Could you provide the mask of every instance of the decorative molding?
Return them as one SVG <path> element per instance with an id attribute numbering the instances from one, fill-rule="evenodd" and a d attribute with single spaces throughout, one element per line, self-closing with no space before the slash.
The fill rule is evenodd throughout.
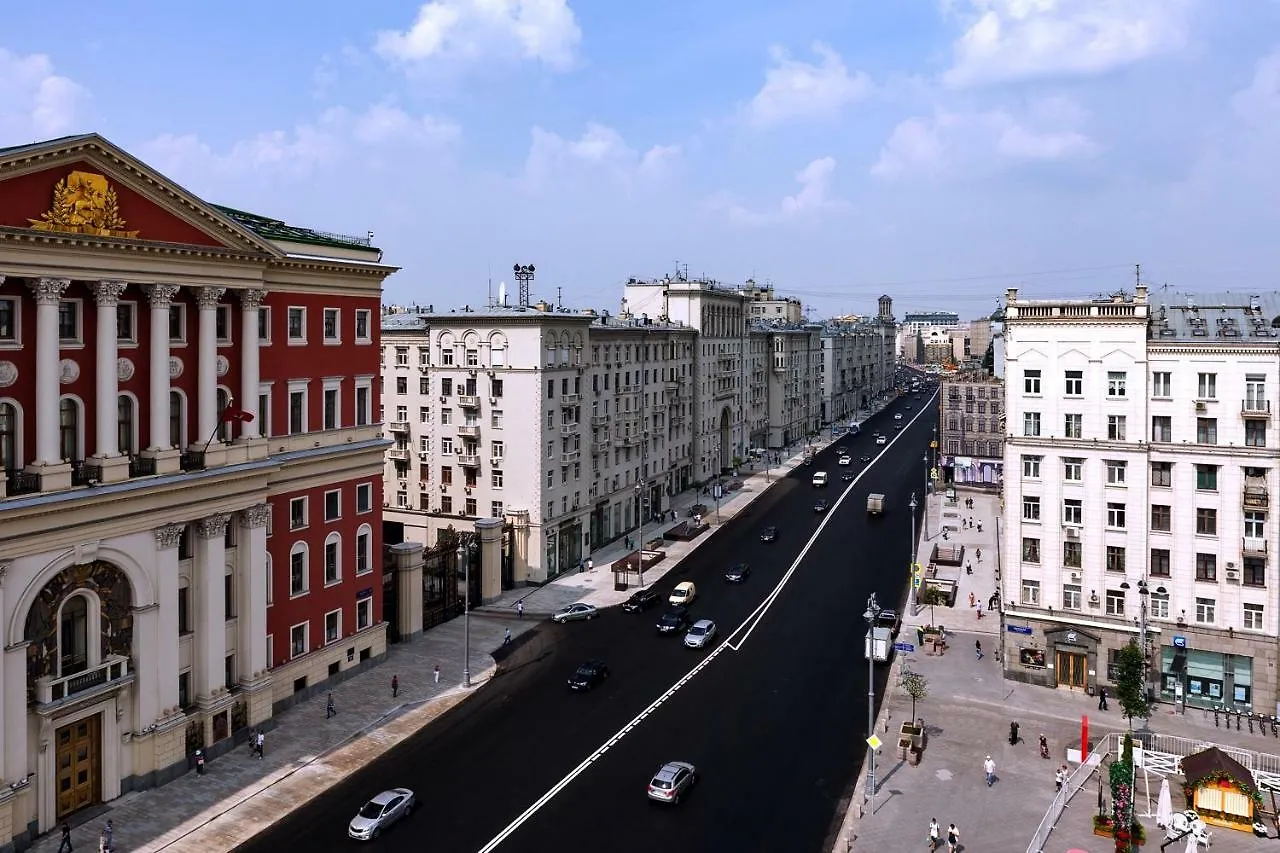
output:
<path id="1" fill-rule="evenodd" d="M 197 524 L 198 535 L 202 539 L 222 538 L 225 534 L 230 517 L 227 513 L 219 513 L 201 519 Z"/>
<path id="2" fill-rule="evenodd" d="M 243 525 L 248 528 L 259 528 L 267 526 L 271 517 L 271 508 L 269 504 L 262 503 L 254 505 L 249 507 L 242 512 Z"/>
<path id="3" fill-rule="evenodd" d="M 266 289 L 247 289 L 239 291 L 242 309 L 256 311 L 262 304 L 267 294 Z"/>
<path id="4" fill-rule="evenodd" d="M 144 285 L 143 290 L 150 302 L 152 308 L 167 308 L 179 291 L 180 287 L 177 285 L 159 284 Z"/>
<path id="5" fill-rule="evenodd" d="M 229 371 L 230 364 L 226 356 L 220 354 L 217 355 L 215 360 L 216 368 L 216 374 L 219 378 L 225 376 Z"/>
<path id="6" fill-rule="evenodd" d="M 59 363 L 59 379 L 60 383 L 66 385 L 74 382 L 80 377 L 80 369 L 77 363 L 71 359 L 62 359 Z"/>
<path id="7" fill-rule="evenodd" d="M 120 298 L 127 286 L 127 282 L 121 281 L 103 280 L 95 283 L 91 286 L 95 297 L 96 303 L 99 308 L 113 308 L 117 306 Z"/>
<path id="8" fill-rule="evenodd" d="M 9 563 L 7 562 L 0 561 L 0 587 L 2 587 L 9 567 Z"/>
<path id="9" fill-rule="evenodd" d="M 173 549 L 178 547 L 181 535 L 184 529 L 184 525 L 174 523 L 170 523 L 154 529 L 157 544 L 160 549 Z"/>
<path id="10" fill-rule="evenodd" d="M 133 378 L 135 374 L 135 364 L 128 358 L 122 357 L 117 359 L 117 376 L 119 381 L 126 382 Z"/>
<path id="11" fill-rule="evenodd" d="M 169 361 L 169 375 L 171 379 L 175 379 L 181 376 L 184 370 L 184 365 L 182 359 L 176 356 L 170 356 Z"/>
<path id="12" fill-rule="evenodd" d="M 218 287 L 207 286 L 199 288 L 196 292 L 197 303 L 200 310 L 204 311 L 211 310 L 215 310 L 226 290 L 226 287 Z"/>
<path id="13" fill-rule="evenodd" d="M 7 361 L 0 361 L 0 388 L 12 386 L 17 380 L 19 375 L 19 369 L 15 363 Z"/>
<path id="14" fill-rule="evenodd" d="M 70 284 L 70 279 L 56 278 L 40 278 L 27 281 L 28 287 L 35 297 L 38 305 L 57 305 Z"/>

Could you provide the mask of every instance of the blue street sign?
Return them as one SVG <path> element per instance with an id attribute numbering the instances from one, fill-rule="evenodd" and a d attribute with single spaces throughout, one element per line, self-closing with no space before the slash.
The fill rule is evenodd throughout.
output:
<path id="1" fill-rule="evenodd" d="M 902 652 L 914 652 L 915 648 L 914 644 L 903 642 L 898 642 L 894 644 L 895 650 Z"/>
<path id="2" fill-rule="evenodd" d="M 1172 639 L 1174 647 L 1186 649 L 1187 647 L 1187 641 L 1185 636 L 1175 635 Z"/>
<path id="3" fill-rule="evenodd" d="M 1007 625 L 1007 631 L 1010 632 L 1025 635 L 1033 635 L 1033 630 L 1030 626 Z"/>

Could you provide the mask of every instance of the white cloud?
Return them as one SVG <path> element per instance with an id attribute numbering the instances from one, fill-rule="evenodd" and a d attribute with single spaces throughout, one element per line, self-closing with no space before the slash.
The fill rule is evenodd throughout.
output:
<path id="1" fill-rule="evenodd" d="M 744 109 L 748 120 L 759 127 L 799 118 L 825 118 L 837 115 L 844 106 L 867 97 L 873 89 L 870 78 L 862 72 L 850 73 L 840 55 L 825 44 L 815 43 L 811 49 L 820 61 L 816 64 L 793 59 L 782 47 L 772 47 L 769 52 L 774 65 L 766 70 L 764 85 Z"/>
<path id="2" fill-rule="evenodd" d="M 1096 75 L 1183 47 L 1188 36 L 1190 0 L 948 0 L 943 8 L 957 12 L 967 29 L 954 44 L 954 66 L 942 76 L 947 86 L 962 87 L 1041 77 Z"/>
<path id="3" fill-rule="evenodd" d="M 562 70 L 572 66 L 582 34 L 568 0 L 433 0 L 422 5 L 412 25 L 405 31 L 382 31 L 378 35 L 374 49 L 387 60 L 407 63 L 438 59 L 472 62 L 484 59 L 517 57 L 541 62 L 553 68 Z"/>
<path id="4" fill-rule="evenodd" d="M 1254 75 L 1250 85 L 1233 96 L 1231 100 L 1232 107 L 1241 121 L 1252 128 L 1269 129 L 1280 129 L 1280 49 L 1278 49 L 1257 62 Z"/>
<path id="5" fill-rule="evenodd" d="M 643 152 L 631 148 L 616 130 L 598 123 L 590 123 L 578 139 L 567 139 L 540 127 L 533 127 L 531 144 L 525 167 L 526 188 L 537 190 L 556 180 L 577 177 L 590 172 L 629 186 L 638 181 L 655 179 L 665 175 L 681 157 L 679 146 L 655 145 Z"/>
<path id="6" fill-rule="evenodd" d="M 89 97 L 88 90 L 69 78 L 55 73 L 51 59 L 43 54 L 19 55 L 0 48 L 0 144 L 18 144 L 65 135 L 77 130 L 78 111 Z"/>
<path id="7" fill-rule="evenodd" d="M 813 160 L 793 176 L 799 187 L 798 191 L 783 198 L 776 208 L 771 210 L 752 210 L 724 196 L 713 199 L 708 206 L 725 212 L 733 224 L 745 226 L 757 226 L 796 220 L 813 220 L 828 212 L 848 209 L 848 203 L 831 195 L 832 176 L 836 167 L 836 160 L 829 156 Z"/>

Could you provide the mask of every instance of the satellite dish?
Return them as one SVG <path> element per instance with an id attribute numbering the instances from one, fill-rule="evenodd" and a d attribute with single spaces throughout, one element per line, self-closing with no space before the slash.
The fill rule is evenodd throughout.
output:
<path id="1" fill-rule="evenodd" d="M 514 266 L 513 264 L 513 272 L 518 273 L 520 272 L 521 268 L 519 264 L 515 264 Z"/>
<path id="2" fill-rule="evenodd" d="M 501 307 L 507 305 L 506 282 L 500 282 L 498 290 L 498 303 Z"/>
<path id="3" fill-rule="evenodd" d="M 535 272 L 535 266 L 531 264 L 527 266 L 527 270 L 530 274 Z"/>

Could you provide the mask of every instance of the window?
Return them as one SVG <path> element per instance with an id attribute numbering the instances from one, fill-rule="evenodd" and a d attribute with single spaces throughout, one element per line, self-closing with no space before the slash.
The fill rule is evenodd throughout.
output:
<path id="1" fill-rule="evenodd" d="M 80 410 L 78 402 L 74 399 L 69 397 L 63 397 L 59 402 L 59 447 L 61 458 L 65 461 L 79 461 L 82 457 L 80 449 Z"/>
<path id="2" fill-rule="evenodd" d="M 430 382 L 428 377 L 419 377 L 419 396 L 430 396 Z M 428 410 L 423 408 L 423 412 L 424 418 L 426 418 Z M 425 419 L 422 422 L 429 422 L 429 419 Z"/>
<path id="3" fill-rule="evenodd" d="M 1065 384 L 1064 391 L 1066 396 L 1083 396 L 1083 371 L 1077 370 L 1067 370 L 1065 373 Z"/>
<path id="4" fill-rule="evenodd" d="M 1040 414 L 1036 412 L 1026 412 L 1024 415 L 1024 436 L 1033 437 L 1041 435 L 1041 425 Z"/>
<path id="5" fill-rule="evenodd" d="M 1126 482 L 1126 477 L 1127 463 L 1123 461 L 1109 460 L 1105 461 L 1108 485 L 1124 485 Z"/>
<path id="6" fill-rule="evenodd" d="M 1196 534 L 1206 536 L 1217 536 L 1217 510 L 1213 508 L 1198 507 L 1196 510 Z"/>
<path id="7" fill-rule="evenodd" d="M 504 459 L 505 451 L 504 441 L 491 441 L 491 457 L 495 459 Z"/>
<path id="8" fill-rule="evenodd" d="M 356 491 L 356 511 L 358 515 L 372 511 L 372 499 L 373 489 L 371 483 L 362 483 L 357 486 Z"/>
<path id="9" fill-rule="evenodd" d="M 395 393 L 399 396 L 403 396 L 408 394 L 408 377 L 396 377 L 395 384 Z"/>
<path id="10" fill-rule="evenodd" d="M 453 411 L 449 408 L 442 408 L 440 412 L 440 424 L 445 426 L 453 424 Z"/>
<path id="11" fill-rule="evenodd" d="M 1021 604 L 1031 606 L 1039 606 L 1040 602 L 1040 582 L 1036 580 L 1029 580 L 1023 579 L 1021 587 Z"/>
<path id="12" fill-rule="evenodd" d="M 1040 540 L 1037 538 L 1024 537 L 1022 540 L 1022 561 L 1036 564 L 1040 563 Z"/>
<path id="13" fill-rule="evenodd" d="M 296 658 L 304 655 L 307 653 L 309 642 L 309 627 L 308 623 L 301 623 L 290 628 L 290 654 L 291 658 Z"/>
<path id="14" fill-rule="evenodd" d="M 260 436 L 268 437 L 272 436 L 271 427 L 271 391 L 270 384 L 260 386 L 258 397 L 258 407 L 257 414 L 258 432 Z"/>
<path id="15" fill-rule="evenodd" d="M 1265 447 L 1267 443 L 1266 440 L 1266 421 L 1258 419 L 1254 419 L 1245 421 L 1245 445 L 1252 447 Z"/>
<path id="16" fill-rule="evenodd" d="M 290 554 L 290 596 L 294 597 L 306 594 L 308 590 L 308 558 L 307 547 L 305 543 L 299 542 L 293 545 Z"/>
<path id="17" fill-rule="evenodd" d="M 494 468 L 491 472 L 491 486 L 494 488 L 503 488 L 504 476 L 502 471 Z"/>
<path id="18" fill-rule="evenodd" d="M 1195 576 L 1197 581 L 1212 582 L 1216 582 L 1217 578 L 1216 567 L 1216 554 L 1197 553 L 1195 557 Z"/>
<path id="19" fill-rule="evenodd" d="M 17 407 L 11 403 L 0 403 L 0 468 L 7 471 L 21 467 L 18 444 L 21 433 Z"/>
<path id="20" fill-rule="evenodd" d="M 323 399 L 323 429 L 328 430 L 340 429 L 342 425 L 340 377 L 339 379 L 328 379 L 324 380 Z M 407 416 L 402 420 L 407 420 Z"/>
<path id="21" fill-rule="evenodd" d="M 137 303 L 122 301 L 117 303 L 116 309 L 117 343 L 122 344 L 136 344 L 136 319 Z M 0 300 L 0 312 L 3 312 L 3 304 Z M 0 325 L 4 324 L 2 318 L 0 318 Z M 4 336 L 0 333 L 0 343 Z"/>
<path id="22" fill-rule="evenodd" d="M 1152 592 L 1149 597 L 1149 613 L 1152 618 L 1159 619 L 1169 619 L 1169 593 L 1164 593 Z"/>
<path id="23" fill-rule="evenodd" d="M 1195 607 L 1195 621 L 1199 624 L 1211 624 L 1215 622 L 1216 600 L 1207 598 L 1201 598 L 1197 597 Z"/>
<path id="24" fill-rule="evenodd" d="M 1171 416 L 1153 416 L 1151 419 L 1151 442 L 1168 443 L 1172 441 L 1172 420 Z"/>
<path id="25" fill-rule="evenodd" d="M 1167 372 L 1154 372 L 1152 375 L 1152 397 L 1158 397 L 1167 398 L 1172 396 L 1171 389 L 1171 373 Z"/>
<path id="26" fill-rule="evenodd" d="M 302 307 L 290 306 L 287 311 L 287 336 L 289 344 L 306 344 L 306 308 Z"/>
<path id="27" fill-rule="evenodd" d="M 18 300 L 14 298 L 0 298 L 0 345 L 11 345 L 20 343 L 19 328 Z"/>
<path id="28" fill-rule="evenodd" d="M 1126 527 L 1126 509 L 1125 504 L 1119 503 L 1107 502 L 1107 525 L 1109 528 L 1122 529 Z"/>
<path id="29" fill-rule="evenodd" d="M 307 390 L 305 381 L 299 383 L 290 381 L 289 394 L 289 435 L 296 435 L 307 433 Z"/>
<path id="30" fill-rule="evenodd" d="M 1081 586 L 1078 584 L 1063 584 L 1062 608 L 1065 610 L 1080 610 L 1082 597 L 1081 592 Z"/>
<path id="31" fill-rule="evenodd" d="M 441 366 L 454 366 L 454 350 L 452 344 L 441 344 Z"/>
<path id="32" fill-rule="evenodd" d="M 339 583 L 341 579 L 341 538 L 337 532 L 327 535 L 324 547 L 324 585 L 329 586 Z"/>
<path id="33" fill-rule="evenodd" d="M 1171 506 L 1167 505 L 1152 504 L 1151 508 L 1150 525 L 1152 531 L 1161 532 L 1171 532 Z"/>
<path id="34" fill-rule="evenodd" d="M 1022 502 L 1023 508 L 1023 512 L 1022 516 L 1024 520 L 1033 521 L 1039 521 L 1041 516 L 1040 498 L 1032 496 L 1024 496 Z"/>
<path id="35" fill-rule="evenodd" d="M 1120 617 L 1124 616 L 1125 610 L 1125 591 L 1109 589 L 1106 592 L 1105 612 L 1107 616 Z"/>
<path id="36" fill-rule="evenodd" d="M 271 340 L 271 309 L 267 306 L 260 306 L 258 309 L 258 339 L 260 344 L 270 344 Z"/>
<path id="37" fill-rule="evenodd" d="M 81 342 L 81 300 L 63 300 L 59 302 L 58 313 L 58 330 L 59 342 L 65 344 L 77 344 Z"/>
<path id="38" fill-rule="evenodd" d="M 355 385 L 355 426 L 368 426 L 373 422 L 372 413 L 372 404 L 373 400 L 371 382 L 370 378 L 357 378 Z"/>
<path id="39" fill-rule="evenodd" d="M 1150 575 L 1156 577 L 1171 577 L 1171 553 L 1169 549 L 1151 549 L 1150 553 L 1149 570 Z"/>
<path id="40" fill-rule="evenodd" d="M 1080 542 L 1068 540 L 1063 542 L 1063 567 L 1081 569 L 1082 561 L 1082 546 Z"/>
<path id="41" fill-rule="evenodd" d="M 117 401 L 117 440 L 119 453 L 131 456 L 137 452 L 135 440 L 135 415 L 136 409 L 133 398 L 126 394 L 119 394 Z"/>
<path id="42" fill-rule="evenodd" d="M 1126 379 L 1127 373 L 1111 371 L 1107 373 L 1107 397 L 1126 397 Z"/>
<path id="43" fill-rule="evenodd" d="M 265 568 L 264 581 L 266 589 L 265 601 L 268 607 L 272 606 L 274 602 L 274 595 L 273 584 L 274 576 L 272 560 L 269 553 L 265 555 Z"/>
<path id="44" fill-rule="evenodd" d="M 180 587 L 178 591 L 177 610 L 179 635 L 184 635 L 192 633 L 191 609 L 191 591 L 189 587 Z"/>
<path id="45" fill-rule="evenodd" d="M 227 304 L 218 304 L 215 309 L 215 335 L 216 341 L 220 344 L 228 344 L 232 343 L 231 321 L 231 306 Z"/>
<path id="46" fill-rule="evenodd" d="M 297 497 L 290 500 L 290 531 L 302 529 L 308 526 L 308 497 Z"/>
<path id="47" fill-rule="evenodd" d="M 1216 492 L 1218 488 L 1218 466 L 1207 464 L 1195 464 L 1196 480 L 1196 489 L 1199 491 L 1212 491 Z"/>
<path id="48" fill-rule="evenodd" d="M 1247 630 L 1263 630 L 1263 615 L 1264 609 L 1263 605 L 1259 604 L 1247 603 L 1243 605 L 1243 627 Z"/>
<path id="49" fill-rule="evenodd" d="M 493 501 L 491 504 L 491 518 L 502 519 L 504 516 L 504 504 L 500 501 Z"/>
<path id="50" fill-rule="evenodd" d="M 1031 395 L 1041 395 L 1041 371 L 1037 369 L 1033 370 L 1026 370 L 1024 373 L 1024 394 Z"/>
<path id="51" fill-rule="evenodd" d="M 356 558 L 355 575 L 362 575 L 372 571 L 373 566 L 372 553 L 372 529 L 367 525 L 362 525 L 356 535 Z"/>
<path id="52" fill-rule="evenodd" d="M 491 393 L 493 397 L 500 398 L 503 396 L 504 386 L 504 380 L 500 379 L 493 379 L 491 382 Z"/>
<path id="53" fill-rule="evenodd" d="M 1062 519 L 1064 524 L 1078 525 L 1082 524 L 1082 501 L 1079 499 L 1065 499 L 1063 502 L 1063 510 Z"/>
<path id="54" fill-rule="evenodd" d="M 495 409 L 491 411 L 491 427 L 499 429 L 503 427 L 503 411 Z"/>
<path id="55" fill-rule="evenodd" d="M 477 515 L 478 508 L 476 499 L 469 497 L 465 499 L 464 506 L 464 515 L 471 517 L 473 517 Z"/>
<path id="56" fill-rule="evenodd" d="M 442 466 L 440 473 L 440 482 L 444 485 L 451 485 L 453 481 L 452 473 L 453 469 L 451 466 Z"/>
<path id="57" fill-rule="evenodd" d="M 335 521 L 341 517 L 341 490 L 331 490 L 325 492 L 325 522 Z"/>
<path id="58" fill-rule="evenodd" d="M 1243 559 L 1243 584 L 1247 586 L 1262 587 L 1266 585 L 1266 559 L 1259 557 L 1246 555 Z"/>
<path id="59" fill-rule="evenodd" d="M 1211 400 L 1216 399 L 1216 373 L 1197 373 L 1197 399 L 1204 400 Z"/>
<path id="60" fill-rule="evenodd" d="M 467 349 L 465 352 L 465 363 L 467 367 L 475 367 L 479 366 L 479 360 L 478 351 L 474 349 Z"/>
<path id="61" fill-rule="evenodd" d="M 440 509 L 441 513 L 447 515 L 452 514 L 453 510 L 452 497 L 448 495 L 441 496 L 441 505 Z"/>
<path id="62" fill-rule="evenodd" d="M 367 344 L 372 342 L 371 331 L 371 313 L 370 309 L 355 309 L 355 339 L 356 343 Z"/>
<path id="63" fill-rule="evenodd" d="M 1041 456 L 1032 456 L 1022 455 L 1023 478 L 1039 478 L 1042 458 Z"/>
<path id="64" fill-rule="evenodd" d="M 441 378 L 441 396 L 449 397 L 453 395 L 453 381 L 448 378 Z"/>
<path id="65" fill-rule="evenodd" d="M 1126 416 L 1122 415 L 1107 415 L 1107 436 L 1108 440 L 1117 441 L 1126 441 Z"/>
<path id="66" fill-rule="evenodd" d="M 1120 572 L 1124 572 L 1126 565 L 1126 554 L 1124 546 L 1117 546 L 1107 545 L 1105 555 L 1105 567 L 1107 571 Z"/>
<path id="67" fill-rule="evenodd" d="M 1215 445 L 1218 443 L 1217 434 L 1217 418 L 1197 418 L 1197 426 L 1196 441 L 1200 444 L 1208 444 Z"/>
<path id="68" fill-rule="evenodd" d="M 358 600 L 356 607 L 356 630 L 361 631 L 370 628 L 373 623 L 373 601 L 372 597 L 366 597 Z"/>
<path id="69" fill-rule="evenodd" d="M 1151 462 L 1151 486 L 1170 487 L 1172 482 L 1172 462 Z"/>
<path id="70" fill-rule="evenodd" d="M 333 308 L 325 308 L 323 311 L 323 336 L 325 344 L 333 344 L 340 343 L 340 313 L 339 309 Z"/>
<path id="71" fill-rule="evenodd" d="M 1063 463 L 1063 481 L 1080 482 L 1082 479 L 1083 459 L 1079 458 L 1064 458 Z"/>
<path id="72" fill-rule="evenodd" d="M 185 305 L 179 304 L 170 304 L 168 310 L 169 339 L 171 344 L 182 344 L 186 343 Z"/>
<path id="73" fill-rule="evenodd" d="M 229 620 L 235 618 L 235 604 L 236 600 L 234 586 L 234 577 L 229 573 L 224 575 L 224 620 Z M 228 525 L 228 531 L 233 530 L 233 525 Z"/>
<path id="74" fill-rule="evenodd" d="M 1076 413 L 1064 414 L 1064 437 L 1070 439 L 1081 439 L 1083 434 L 1082 424 L 1083 418 L 1082 414 Z"/>
<path id="75" fill-rule="evenodd" d="M 1265 526 L 1266 516 L 1265 512 L 1257 511 L 1244 511 L 1244 537 L 1260 539 L 1265 537 Z"/>
<path id="76" fill-rule="evenodd" d="M 407 367 L 409 363 L 409 351 L 407 347 L 396 347 L 395 352 L 395 365 L 401 367 Z"/>
<path id="77" fill-rule="evenodd" d="M 452 437 L 445 436 L 440 439 L 440 451 L 442 455 L 449 455 L 454 453 L 454 442 Z"/>

